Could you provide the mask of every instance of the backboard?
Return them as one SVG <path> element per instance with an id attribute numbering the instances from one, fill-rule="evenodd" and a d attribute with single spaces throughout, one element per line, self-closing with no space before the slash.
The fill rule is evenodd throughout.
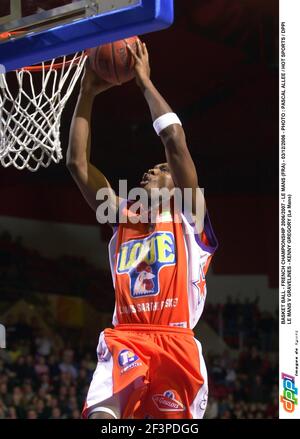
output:
<path id="1" fill-rule="evenodd" d="M 135 35 L 140 35 L 166 28 L 173 23 L 173 0 L 0 0 L 0 33 L 4 38 L 0 39 L 0 64 L 3 70 L 8 71 L 35 64 L 102 44 Z"/>

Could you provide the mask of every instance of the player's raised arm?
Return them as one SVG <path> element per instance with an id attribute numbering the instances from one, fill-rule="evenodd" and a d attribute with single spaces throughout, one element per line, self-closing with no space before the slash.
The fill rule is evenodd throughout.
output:
<path id="1" fill-rule="evenodd" d="M 112 188 L 104 175 L 94 166 L 90 162 L 91 128 L 91 116 L 94 100 L 96 95 L 112 87 L 113 85 L 97 77 L 87 63 L 84 75 L 82 80 L 80 93 L 73 117 L 70 131 L 69 144 L 67 152 L 67 166 L 71 173 L 79 188 L 86 200 L 93 210 L 96 210 L 101 202 L 96 200 L 96 195 L 99 189 L 104 188 Z M 110 201 L 112 208 L 116 209 L 118 205 L 119 199 L 112 191 L 112 195 Z"/>
<path id="2" fill-rule="evenodd" d="M 185 134 L 179 119 L 173 112 L 169 105 L 160 94 L 150 79 L 150 69 L 148 52 L 145 43 L 138 41 L 136 54 L 128 45 L 128 47 L 135 59 L 135 66 L 136 80 L 138 85 L 142 91 L 147 102 L 150 110 L 155 128 L 161 139 L 164 145 L 167 160 L 175 186 L 180 188 L 182 191 L 186 188 L 191 188 L 193 196 L 191 210 L 194 215 L 199 211 L 199 206 L 204 214 L 205 204 L 203 195 L 198 186 L 198 179 L 196 170 L 186 142 Z M 198 209 L 196 208 L 198 203 Z"/>

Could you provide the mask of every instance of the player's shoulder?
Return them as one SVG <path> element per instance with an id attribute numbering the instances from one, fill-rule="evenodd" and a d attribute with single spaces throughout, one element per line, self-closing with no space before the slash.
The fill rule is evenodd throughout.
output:
<path id="1" fill-rule="evenodd" d="M 199 217 L 192 214 L 186 215 L 182 214 L 184 231 L 185 234 L 190 241 L 190 242 L 195 243 L 203 251 L 207 253 L 213 254 L 218 247 L 218 241 L 215 235 L 210 219 L 209 215 L 207 210 L 205 208 L 205 215 Z"/>

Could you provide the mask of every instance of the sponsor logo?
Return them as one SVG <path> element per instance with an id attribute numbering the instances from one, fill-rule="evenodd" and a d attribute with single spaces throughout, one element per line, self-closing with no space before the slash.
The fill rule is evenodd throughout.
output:
<path id="1" fill-rule="evenodd" d="M 138 359 L 139 361 L 139 357 L 133 352 L 129 350 L 125 349 L 120 352 L 118 358 L 118 362 L 121 367 L 121 374 L 135 367 L 141 366 L 142 364 L 141 362 L 137 362 Z"/>
<path id="2" fill-rule="evenodd" d="M 118 255 L 117 264 L 117 274 L 128 274 L 130 281 L 130 293 L 132 298 L 138 298 L 148 296 L 154 296 L 160 293 L 159 280 L 159 272 L 162 268 L 176 263 L 176 249 L 174 235 L 170 232 L 157 232 L 145 239 L 135 240 L 131 240 L 122 244 Z"/>
<path id="3" fill-rule="evenodd" d="M 294 412 L 296 404 L 297 406 L 298 404 L 298 398 L 296 398 L 296 395 L 298 395 L 298 389 L 295 384 L 295 377 L 293 377 L 287 374 L 283 373 L 282 372 L 281 377 L 283 381 L 283 393 L 280 397 L 280 401 L 283 405 L 283 407 L 285 411 L 290 413 Z"/>
<path id="4" fill-rule="evenodd" d="M 171 390 L 167 390 L 162 394 L 156 394 L 152 396 L 152 399 L 157 408 L 161 411 L 167 411 L 178 412 L 185 411 L 185 406 L 183 405 L 175 391 Z"/>
<path id="5" fill-rule="evenodd" d="M 203 394 L 203 399 L 201 401 L 199 405 L 199 407 L 201 411 L 205 411 L 207 406 L 208 396 L 208 392 L 205 392 L 204 396 Z"/>
<path id="6" fill-rule="evenodd" d="M 187 328 L 187 322 L 177 322 L 175 323 L 171 323 L 168 325 L 172 326 L 177 327 Z"/>

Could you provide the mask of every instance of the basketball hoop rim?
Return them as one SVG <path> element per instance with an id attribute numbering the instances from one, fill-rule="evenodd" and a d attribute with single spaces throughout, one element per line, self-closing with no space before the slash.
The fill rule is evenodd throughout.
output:
<path id="1" fill-rule="evenodd" d="M 75 65 L 79 63 L 81 59 L 80 55 L 74 59 L 63 62 L 55 63 L 52 64 L 53 61 L 46 61 L 50 63 L 51 64 L 44 64 L 46 63 L 30 66 L 26 66 L 16 70 L 14 71 L 18 72 L 22 71 L 35 72 L 40 72 L 44 70 L 46 71 L 53 70 L 60 70 L 64 67 L 68 67 L 71 64 L 75 64 Z M 18 36 L 27 32 L 21 31 L 12 31 L 10 32 L 5 32 L 0 34 L 0 41 L 2 40 L 6 40 L 14 36 Z M 84 51 L 84 53 L 87 54 L 87 50 Z"/>

